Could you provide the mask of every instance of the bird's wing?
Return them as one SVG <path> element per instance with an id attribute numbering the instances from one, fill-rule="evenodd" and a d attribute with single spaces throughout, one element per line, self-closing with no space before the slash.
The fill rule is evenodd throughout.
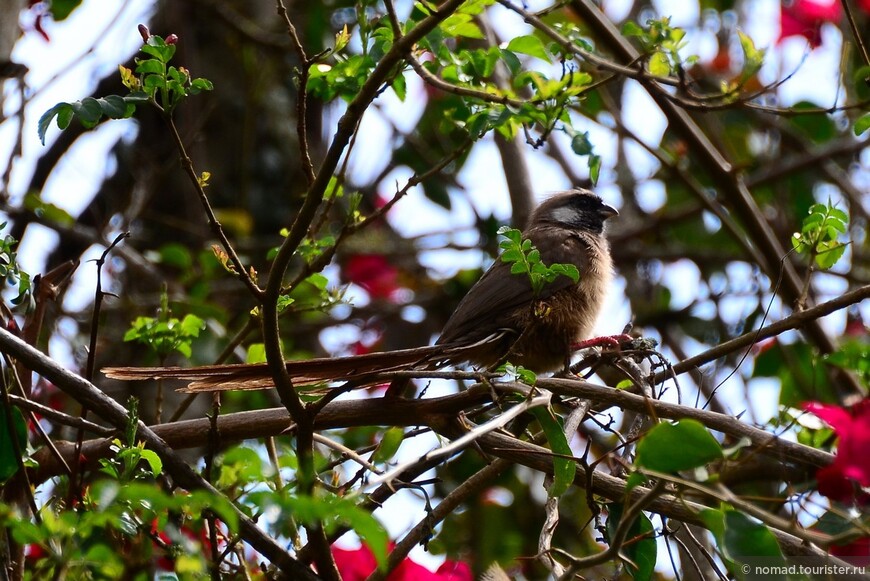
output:
<path id="1" fill-rule="evenodd" d="M 545 300 L 557 292 L 575 284 L 570 277 L 562 275 L 544 286 L 540 294 L 535 297 L 527 274 L 511 274 L 511 265 L 498 259 L 485 273 L 462 300 L 444 328 L 437 344 L 448 345 L 458 342 L 476 342 L 505 331 L 517 331 L 510 328 L 510 318 L 517 308 L 530 307 L 534 299 Z M 541 252 L 542 261 L 548 265 L 558 263 L 575 265 L 583 276 L 584 267 L 588 264 L 589 243 L 576 234 L 564 235 L 564 229 L 542 228 L 530 231 L 525 234 Z"/>

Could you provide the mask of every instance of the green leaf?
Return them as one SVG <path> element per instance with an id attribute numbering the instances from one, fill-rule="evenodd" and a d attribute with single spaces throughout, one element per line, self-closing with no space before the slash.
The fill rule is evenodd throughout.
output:
<path id="1" fill-rule="evenodd" d="M 23 206 L 34 213 L 37 217 L 44 218 L 45 220 L 66 226 L 71 226 L 76 223 L 76 219 L 63 209 L 53 204 L 45 202 L 35 192 L 28 192 L 25 196 L 23 202 Z"/>
<path id="2" fill-rule="evenodd" d="M 148 463 L 152 473 L 156 476 L 160 475 L 162 471 L 162 461 L 155 451 L 148 449 L 143 449 L 140 454 L 142 459 Z"/>
<path id="3" fill-rule="evenodd" d="M 443 21 L 440 28 L 449 36 L 462 37 L 481 40 L 485 38 L 478 25 L 473 21 L 472 16 L 468 14 L 455 13 Z"/>
<path id="4" fill-rule="evenodd" d="M 306 278 L 305 282 L 312 285 L 317 289 L 322 291 L 326 290 L 329 280 L 327 277 L 320 273 L 315 273 Z"/>
<path id="5" fill-rule="evenodd" d="M 191 94 L 196 94 L 202 91 L 210 91 L 214 89 L 213 83 L 209 80 L 205 78 L 196 78 L 191 81 L 190 86 L 191 90 Z"/>
<path id="6" fill-rule="evenodd" d="M 200 333 L 205 327 L 205 322 L 197 316 L 192 314 L 187 314 L 181 322 L 181 330 L 183 335 L 187 337 L 198 337 Z"/>
<path id="7" fill-rule="evenodd" d="M 103 114 L 110 119 L 125 119 L 131 116 L 136 109 L 136 104 L 118 95 L 109 95 L 96 100 Z"/>
<path id="8" fill-rule="evenodd" d="M 385 431 L 375 451 L 372 456 L 372 462 L 383 463 L 387 462 L 395 455 L 405 436 L 404 429 L 400 427 L 391 427 Z"/>
<path id="9" fill-rule="evenodd" d="M 216 485 L 223 491 L 227 491 L 235 487 L 245 486 L 262 481 L 264 474 L 264 468 L 263 461 L 256 450 L 240 444 L 229 449 L 220 458 L 219 465 L 220 469 Z"/>
<path id="10" fill-rule="evenodd" d="M 514 52 L 500 48 L 500 57 L 507 67 L 510 73 L 511 77 L 515 77 L 522 68 L 522 64 L 521 62 Z"/>
<path id="11" fill-rule="evenodd" d="M 774 564 L 786 564 L 776 538 L 767 526 L 736 510 L 729 509 L 724 511 L 724 533 L 719 547 L 727 558 L 738 563 L 745 563 L 749 560 L 756 560 L 760 557 L 766 558 L 766 563 L 772 559 Z M 785 579 L 785 575 L 777 578 Z M 766 577 L 770 580 L 775 577 Z"/>
<path id="12" fill-rule="evenodd" d="M 541 39 L 534 35 L 526 35 L 524 36 L 514 37 L 507 46 L 507 50 L 535 57 L 545 61 L 550 64 L 552 61 Z"/>
<path id="13" fill-rule="evenodd" d="M 588 155 L 593 152 L 593 146 L 589 138 L 588 131 L 574 135 L 571 142 L 571 148 L 574 153 L 581 156 Z"/>
<path id="14" fill-rule="evenodd" d="M 826 113 L 817 111 L 811 112 L 823 108 L 816 103 L 808 101 L 801 101 L 791 106 L 792 111 L 804 113 L 795 115 L 789 118 L 789 123 L 799 129 L 815 143 L 826 143 L 841 136 L 841 132 L 837 122 L 832 116 Z"/>
<path id="15" fill-rule="evenodd" d="M 190 269 L 193 265 L 193 258 L 189 249 L 184 245 L 177 243 L 168 243 L 159 248 L 159 255 L 158 259 L 161 264 L 172 266 L 183 271 Z"/>
<path id="16" fill-rule="evenodd" d="M 630 21 L 626 21 L 622 28 L 622 33 L 624 36 L 635 37 L 642 37 L 646 35 L 646 33 L 638 24 L 633 21 L 628 20 Z"/>
<path id="17" fill-rule="evenodd" d="M 334 496 L 313 497 L 309 496 L 299 497 L 286 498 L 283 503 L 292 515 L 304 524 L 323 523 L 328 532 L 339 523 L 346 524 L 352 528 L 372 551 L 379 565 L 383 565 L 386 561 L 389 537 L 385 529 L 370 512 L 361 508 L 348 499 Z"/>
<path id="18" fill-rule="evenodd" d="M 599 178 L 602 160 L 599 155 L 590 155 L 588 159 L 588 165 L 590 173 L 590 180 L 594 186 L 597 184 Z"/>
<path id="19" fill-rule="evenodd" d="M 65 20 L 73 10 L 77 8 L 81 4 L 81 0 L 52 0 L 48 5 L 53 20 L 57 22 Z"/>
<path id="20" fill-rule="evenodd" d="M 52 121 L 56 117 L 58 118 L 57 125 L 62 130 L 68 127 L 73 115 L 72 106 L 68 103 L 63 102 L 57 104 L 45 112 L 38 121 L 38 135 L 42 144 L 45 145 L 45 135 Z"/>
<path id="21" fill-rule="evenodd" d="M 404 75 L 398 74 L 393 81 L 392 87 L 397 97 L 400 101 L 404 102 L 407 95 L 407 90 L 406 81 Z"/>
<path id="22" fill-rule="evenodd" d="M 674 423 L 664 422 L 655 426 L 642 438 L 637 447 L 636 465 L 662 472 L 673 473 L 703 466 L 709 462 L 723 457 L 722 449 L 720 445 L 703 424 L 695 420 L 684 419 Z"/>
<path id="23" fill-rule="evenodd" d="M 91 97 L 87 97 L 79 102 L 70 103 L 74 112 L 83 126 L 89 128 L 94 126 L 98 123 L 102 116 L 102 108 L 97 99 Z"/>
<path id="24" fill-rule="evenodd" d="M 828 269 L 834 266 L 844 254 L 847 245 L 834 241 L 820 242 L 817 247 L 816 264 L 823 269 Z"/>
<path id="25" fill-rule="evenodd" d="M 657 557 L 657 548 L 653 524 L 642 511 L 634 520 L 625 538 L 626 543 L 622 548 L 621 552 L 626 558 L 626 568 L 634 581 L 647 581 L 651 579 L 655 568 Z M 608 504 L 608 516 L 606 527 L 611 538 L 615 534 L 622 517 L 624 506 L 618 503 Z"/>
<path id="26" fill-rule="evenodd" d="M 853 129 L 855 136 L 860 136 L 870 128 L 870 113 L 866 113 L 856 121 Z"/>
<path id="27" fill-rule="evenodd" d="M 146 42 L 141 48 L 141 52 L 155 57 L 164 63 L 168 63 L 175 54 L 176 45 L 167 45 L 164 39 L 156 35 L 151 35 Z"/>
<path id="28" fill-rule="evenodd" d="M 504 236 L 515 243 L 519 244 L 521 240 L 521 232 L 517 229 L 512 228 L 509 226 L 502 226 L 497 230 L 497 234 Z"/>
<path id="29" fill-rule="evenodd" d="M 571 264 L 553 264 L 550 268 L 552 271 L 560 275 L 566 276 L 572 280 L 576 284 L 579 280 L 580 274 L 578 269 L 575 265 Z"/>
<path id="30" fill-rule="evenodd" d="M 22 453 L 26 452 L 28 442 L 26 422 L 22 413 L 16 406 L 8 410 L 5 403 L 0 400 L 0 483 L 4 482 L 16 473 L 19 468 L 19 458 L 16 454 L 14 442 L 18 443 L 18 448 Z M 8 421 L 11 417 L 11 427 Z"/>
<path id="31" fill-rule="evenodd" d="M 765 51 L 756 48 L 751 37 L 738 30 L 739 41 L 744 54 L 744 62 L 741 77 L 746 80 L 753 76 L 762 67 L 764 59 Z"/>
<path id="32" fill-rule="evenodd" d="M 655 76 L 665 77 L 669 75 L 671 71 L 670 63 L 667 54 L 661 51 L 657 51 L 651 55 L 648 64 L 648 69 L 651 74 Z"/>
<path id="33" fill-rule="evenodd" d="M 866 387 L 870 382 L 870 344 L 853 339 L 845 342 L 833 353 L 824 356 L 823 360 L 828 364 L 855 371 Z"/>
<path id="34" fill-rule="evenodd" d="M 164 63 L 157 59 L 140 59 L 137 61 L 136 72 L 140 74 L 152 74 L 163 75 L 165 67 Z"/>
<path id="35" fill-rule="evenodd" d="M 533 408 L 531 412 L 539 422 L 554 454 L 553 459 L 554 468 L 553 477 L 553 482 L 548 492 L 550 497 L 560 497 L 569 489 L 573 482 L 576 472 L 576 464 L 570 457 L 574 455 L 571 450 L 561 424 L 550 408 Z"/>

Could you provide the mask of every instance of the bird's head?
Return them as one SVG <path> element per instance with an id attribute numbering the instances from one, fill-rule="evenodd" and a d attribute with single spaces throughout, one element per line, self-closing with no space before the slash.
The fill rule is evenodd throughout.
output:
<path id="1" fill-rule="evenodd" d="M 529 223 L 530 227 L 546 224 L 558 225 L 573 230 L 579 230 L 597 234 L 603 232 L 604 223 L 608 218 L 618 215 L 618 211 L 605 203 L 596 195 L 590 191 L 578 188 L 553 195 L 539 206 L 532 215 Z"/>

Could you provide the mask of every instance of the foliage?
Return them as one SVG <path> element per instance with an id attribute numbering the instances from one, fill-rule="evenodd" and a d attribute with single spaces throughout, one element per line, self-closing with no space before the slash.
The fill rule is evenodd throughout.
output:
<path id="1" fill-rule="evenodd" d="M 815 204 L 810 207 L 807 217 L 803 220 L 801 232 L 793 234 L 792 241 L 793 246 L 798 252 L 810 255 L 810 259 L 823 269 L 831 268 L 839 261 L 846 249 L 846 245 L 839 240 L 840 236 L 847 232 L 848 216 L 845 212 L 833 206 L 829 201 L 827 205 L 823 204 Z"/>
<path id="2" fill-rule="evenodd" d="M 170 115 L 182 100 L 189 96 L 214 89 L 212 83 L 205 78 L 193 78 L 187 68 L 168 65 L 176 51 L 175 42 L 169 43 L 157 35 L 150 35 L 140 50 L 151 58 L 137 59 L 135 72 L 123 66 L 119 66 L 121 81 L 131 93 L 125 96 L 113 95 L 97 98 L 90 97 L 71 103 L 59 103 L 44 113 L 38 122 L 38 132 L 41 142 L 45 143 L 46 133 L 52 121 L 56 118 L 58 127 L 62 130 L 66 129 L 75 117 L 86 128 L 93 128 L 105 117 L 111 119 L 123 119 L 131 117 L 139 104 L 150 103 Z"/>
<path id="3" fill-rule="evenodd" d="M 185 315 L 183 319 L 172 317 L 167 294 L 164 290 L 161 300 L 161 307 L 157 317 L 149 317 L 139 316 L 132 323 L 130 328 L 123 336 L 124 341 L 134 341 L 147 346 L 159 356 L 162 360 L 172 352 L 176 351 L 189 358 L 192 354 L 192 340 L 199 336 L 206 323 L 200 318 L 192 314 Z"/>
<path id="4" fill-rule="evenodd" d="M 162 463 L 155 453 L 135 441 L 138 420 L 135 401 L 131 401 L 126 441 L 114 440 L 108 457 L 100 459 L 101 473 L 110 477 L 97 479 L 84 490 L 81 497 L 70 505 L 61 498 L 52 499 L 35 522 L 19 519 L 9 505 L 0 504 L 0 520 L 16 543 L 27 545 L 33 566 L 30 572 L 35 579 L 65 574 L 77 578 L 115 578 L 146 579 L 153 560 L 183 576 L 205 574 L 207 565 L 203 552 L 209 538 L 202 534 L 205 514 L 219 515 L 231 529 L 237 526 L 235 515 L 224 497 L 202 491 L 180 494 L 166 489 L 155 480 L 162 475 Z"/>
<path id="5" fill-rule="evenodd" d="M 23 415 L 20 409 L 10 407 L 3 401 L 0 405 L 0 483 L 4 482 L 18 472 L 20 468 L 21 453 L 26 451 L 27 437 L 27 426 Z"/>
<path id="6" fill-rule="evenodd" d="M 0 244 L 0 272 L 10 286 L 0 318 L 7 365 L 0 404 L 0 566 L 29 578 L 218 578 L 329 577 L 333 562 L 341 578 L 471 579 L 496 570 L 518 579 L 585 577 L 740 577 L 753 561 L 786 565 L 792 555 L 829 560 L 865 554 L 868 544 L 868 384 L 866 161 L 870 64 L 852 40 L 868 11 L 796 0 L 782 4 L 778 22 L 764 22 L 750 1 L 706 2 L 672 16 L 633 1 L 617 23 L 588 1 L 536 5 L 498 0 L 397 3 L 366 0 L 353 3 L 278 3 L 278 14 L 243 3 L 159 5 L 152 25 L 176 33 L 155 36 L 142 24 L 139 55 L 114 54 L 96 42 L 75 67 L 49 59 L 27 61 L 34 75 L 8 78 L 10 84 L 58 78 L 90 79 L 83 68 L 99 59 L 92 78 L 104 77 L 93 95 L 65 94 L 37 120 L 31 116 L 53 84 L 3 92 L 10 112 L 21 93 L 20 114 L 0 118 L 6 134 L 45 137 L 53 122 L 65 133 L 35 155 L 23 136 L 9 145 L 0 198 L 8 230 Z M 568 264 L 547 264 L 519 227 L 540 194 L 570 185 L 596 188 L 621 214 L 607 223 L 617 284 L 597 328 L 616 334 L 631 318 L 635 332 L 659 340 L 663 355 L 638 342 L 582 351 L 568 373 L 553 378 L 507 363 L 495 370 L 427 368 L 444 362 L 421 358 L 411 379 L 401 365 L 370 372 L 320 356 L 363 356 L 430 343 L 492 255 L 541 297 L 552 286 L 588 281 L 589 273 Z M 173 353 L 185 366 L 249 362 L 275 371 L 284 360 L 303 360 L 292 382 L 274 373 L 275 391 L 235 390 L 186 399 L 149 384 L 109 382 L 95 368 L 162 363 Z M 71 0 L 31 6 L 35 32 L 52 42 L 41 22 L 53 17 L 57 31 L 88 15 L 89 4 Z M 77 157 L 105 135 L 79 139 L 104 120 L 136 118 L 107 159 Z M 21 264 L 82 262 L 71 286 L 27 274 Z M 89 380 L 63 375 L 48 358 L 19 357 L 21 340 L 54 356 Z M 435 573 L 407 556 L 413 545 L 448 558 Z M 96 286 L 90 257 L 127 229 L 131 235 L 101 256 Z M 101 184 L 81 211 L 82 176 Z M 137 33 L 119 17 L 100 37 Z M 759 42 L 763 26 L 781 31 L 776 40 Z M 841 50 L 836 59 L 807 58 L 815 51 Z M 839 63 L 837 70 L 813 70 L 815 60 Z M 361 539 L 361 547 L 344 549 L 347 531 Z M 124 402 L 127 419 L 106 398 Z M 505 227 L 508 198 L 515 213 Z"/>
<path id="7" fill-rule="evenodd" d="M 543 263 L 540 252 L 529 239 L 523 239 L 521 231 L 506 226 L 499 229 L 498 233 L 506 237 L 499 245 L 503 250 L 500 260 L 511 265 L 511 273 L 517 275 L 523 275 L 527 276 L 534 295 L 539 297 L 545 285 L 553 282 L 560 276 L 564 276 L 576 283 L 581 278 L 577 267 L 572 264 L 564 264 L 556 263 L 549 265 Z"/>
<path id="8" fill-rule="evenodd" d="M 7 234 L 0 241 L 0 276 L 7 284 L 14 285 L 17 289 L 17 295 L 9 301 L 14 305 L 24 305 L 29 308 L 31 288 L 31 278 L 29 274 L 20 268 L 18 264 L 17 253 L 18 240 Z M 5 230 L 7 222 L 0 224 L 0 231 Z"/>

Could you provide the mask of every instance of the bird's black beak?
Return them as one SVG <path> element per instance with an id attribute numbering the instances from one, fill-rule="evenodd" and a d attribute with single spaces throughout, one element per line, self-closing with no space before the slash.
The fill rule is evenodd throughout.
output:
<path id="1" fill-rule="evenodd" d="M 615 208 L 611 206 L 603 203 L 601 207 L 598 212 L 602 215 L 605 220 L 612 217 L 620 215 L 619 213 Z"/>

